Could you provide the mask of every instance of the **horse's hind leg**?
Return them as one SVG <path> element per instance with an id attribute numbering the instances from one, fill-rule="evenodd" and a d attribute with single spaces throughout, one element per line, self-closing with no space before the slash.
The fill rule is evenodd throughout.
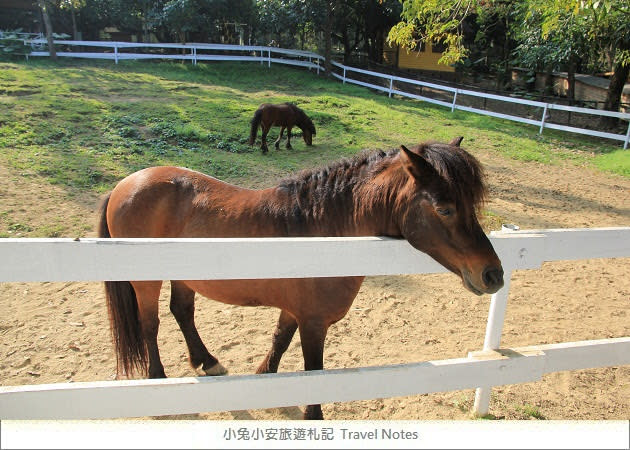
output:
<path id="1" fill-rule="evenodd" d="M 278 149 L 279 149 L 279 144 L 282 138 L 285 127 L 286 126 L 281 126 L 280 132 L 278 137 L 276 141 L 275 142 L 275 148 Z"/>
<path id="2" fill-rule="evenodd" d="M 147 350 L 149 362 L 148 374 L 149 378 L 166 378 L 163 365 L 160 358 L 157 342 L 158 328 L 159 330 L 158 304 L 162 281 L 132 281 L 131 283 L 135 291 L 137 300 L 140 320 L 142 328 L 142 332 Z"/>
<path id="3" fill-rule="evenodd" d="M 210 354 L 199 335 L 194 322 L 194 302 L 195 292 L 183 283 L 175 281 L 171 281 L 171 294 L 170 309 L 176 319 L 188 346 L 191 366 L 196 369 L 201 367 L 206 375 L 223 375 L 228 372 L 218 361 L 214 356 Z"/>
<path id="4" fill-rule="evenodd" d="M 292 315 L 283 310 L 280 315 L 272 340 L 272 347 L 265 358 L 256 371 L 257 374 L 266 373 L 276 373 L 282 356 L 287 349 L 298 327 L 297 322 Z"/>

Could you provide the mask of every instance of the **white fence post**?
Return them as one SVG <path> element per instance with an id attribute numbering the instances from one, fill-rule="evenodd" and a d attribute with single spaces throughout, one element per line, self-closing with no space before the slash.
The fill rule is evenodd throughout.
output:
<path id="1" fill-rule="evenodd" d="M 457 96 L 459 90 L 457 89 L 455 89 L 452 103 L 451 108 L 451 112 L 453 112 L 455 108 Z"/>
<path id="2" fill-rule="evenodd" d="M 507 269 L 504 274 L 504 287 L 496 293 L 492 295 L 483 349 L 486 350 L 495 350 L 500 347 L 501 335 L 506 311 L 512 272 Z M 489 409 L 490 394 L 492 386 L 481 387 L 476 389 L 475 399 L 473 409 L 474 414 L 478 416 L 483 416 L 487 414 Z"/>
<path id="3" fill-rule="evenodd" d="M 625 139 L 623 148 L 626 149 L 628 148 L 628 146 L 630 139 L 630 121 L 629 119 L 627 134 L 626 132 L 626 137 Z"/>
<path id="4" fill-rule="evenodd" d="M 542 134 L 545 122 L 547 116 L 547 112 L 549 104 L 547 103 L 545 103 L 545 104 L 542 115 L 539 131 L 539 134 Z"/>
<path id="5" fill-rule="evenodd" d="M 114 46 L 114 50 L 115 64 L 118 64 L 118 48 L 115 44 Z"/>
<path id="6" fill-rule="evenodd" d="M 390 77 L 389 90 L 389 92 L 388 97 L 391 98 L 393 89 L 393 77 Z"/>

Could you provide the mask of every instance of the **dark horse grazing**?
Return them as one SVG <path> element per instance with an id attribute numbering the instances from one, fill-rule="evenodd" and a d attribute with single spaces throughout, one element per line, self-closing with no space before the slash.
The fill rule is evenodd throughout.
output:
<path id="1" fill-rule="evenodd" d="M 260 190 L 252 190 L 234 186 L 198 172 L 177 167 L 151 167 L 135 173 L 122 180 L 105 199 L 99 226 L 99 237 L 239 237 L 388 236 L 405 238 L 417 249 L 428 254 L 462 279 L 464 286 L 477 295 L 497 292 L 503 285 L 503 272 L 500 261 L 478 222 L 476 212 L 486 193 L 481 167 L 477 160 L 459 146 L 461 137 L 449 143 L 429 143 L 387 152 L 365 153 L 351 160 L 345 159 L 318 170 L 306 170 L 274 187 Z M 305 371 L 323 369 L 324 343 L 328 328 L 345 316 L 365 277 L 350 277 L 242 280 L 172 281 L 170 306 L 188 345 L 191 365 L 210 375 L 226 374 L 226 370 L 202 343 L 194 322 L 194 299 L 196 294 L 233 305 L 251 306 L 260 305 L 278 307 L 281 311 L 270 349 L 256 373 L 276 373 L 280 360 L 298 329 L 300 334 Z M 107 281 L 105 287 L 119 373 L 140 370 L 152 378 L 166 377 L 157 346 L 158 325 L 158 300 L 163 281 Z M 303 416 L 309 419 L 322 419 L 321 405 L 308 405 Z"/>
<path id="2" fill-rule="evenodd" d="M 261 148 L 263 153 L 267 153 L 268 149 L 266 141 L 267 135 L 272 126 L 281 126 L 279 137 L 274 143 L 277 150 L 285 128 L 287 129 L 287 139 L 286 148 L 291 150 L 291 131 L 294 126 L 298 126 L 303 131 L 303 139 L 308 146 L 312 145 L 312 137 L 317 133 L 314 125 L 310 118 L 306 115 L 302 109 L 291 103 L 275 104 L 263 103 L 256 111 L 251 121 L 251 128 L 250 132 L 249 145 L 253 145 L 255 143 L 258 127 L 261 126 L 262 130 L 262 138 Z"/>

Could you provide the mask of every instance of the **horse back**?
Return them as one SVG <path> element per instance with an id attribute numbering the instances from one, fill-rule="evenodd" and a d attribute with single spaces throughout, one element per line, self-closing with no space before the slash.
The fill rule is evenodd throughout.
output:
<path id="1" fill-rule="evenodd" d="M 187 169 L 169 166 L 148 168 L 134 173 L 122 180 L 112 191 L 107 208 L 107 221 L 112 237 L 232 237 L 239 232 L 239 211 L 251 204 L 258 192 L 229 184 L 204 174 Z"/>
<path id="2" fill-rule="evenodd" d="M 258 110 L 262 112 L 262 122 L 270 126 L 287 126 L 291 127 L 295 125 L 298 115 L 295 105 L 289 103 L 275 104 L 265 103 L 260 106 Z"/>

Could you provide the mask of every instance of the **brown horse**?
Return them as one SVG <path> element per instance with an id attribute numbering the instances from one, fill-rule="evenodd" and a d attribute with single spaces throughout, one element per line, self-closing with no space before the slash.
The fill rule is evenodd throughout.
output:
<path id="1" fill-rule="evenodd" d="M 263 103 L 255 112 L 251 122 L 249 145 L 253 145 L 255 143 L 258 127 L 262 128 L 261 144 L 262 154 L 267 153 L 268 149 L 266 141 L 267 135 L 272 126 L 281 126 L 279 137 L 274 143 L 277 150 L 285 128 L 287 129 L 287 139 L 286 148 L 291 150 L 291 131 L 294 126 L 298 126 L 302 130 L 304 142 L 308 145 L 312 145 L 312 137 L 317 133 L 314 124 L 304 111 L 292 103 L 275 104 Z"/>
<path id="2" fill-rule="evenodd" d="M 99 237 L 244 237 L 385 236 L 404 238 L 417 249 L 428 254 L 462 279 L 464 286 L 477 295 L 495 292 L 503 286 L 503 272 L 500 261 L 478 222 L 476 212 L 486 193 L 481 166 L 475 158 L 459 146 L 460 137 L 448 144 L 430 143 L 388 152 L 364 153 L 350 160 L 345 159 L 318 170 L 306 170 L 267 189 L 251 190 L 229 184 L 195 171 L 173 167 L 152 167 L 137 172 L 120 181 L 104 201 L 99 228 Z M 281 359 L 297 329 L 300 333 L 305 371 L 323 369 L 324 343 L 328 328 L 346 315 L 365 277 L 351 277 L 241 280 L 205 280 L 172 281 L 170 306 L 188 345 L 191 365 L 210 375 L 223 375 L 226 370 L 202 343 L 194 322 L 194 293 L 229 304 L 246 306 L 271 305 L 281 310 L 270 350 L 258 368 L 257 373 L 276 373 Z M 158 349 L 158 302 L 162 281 L 107 281 L 105 287 L 119 373 L 140 370 L 152 378 L 166 377 Z M 303 416 L 310 419 L 323 418 L 320 405 L 308 405 Z"/>

